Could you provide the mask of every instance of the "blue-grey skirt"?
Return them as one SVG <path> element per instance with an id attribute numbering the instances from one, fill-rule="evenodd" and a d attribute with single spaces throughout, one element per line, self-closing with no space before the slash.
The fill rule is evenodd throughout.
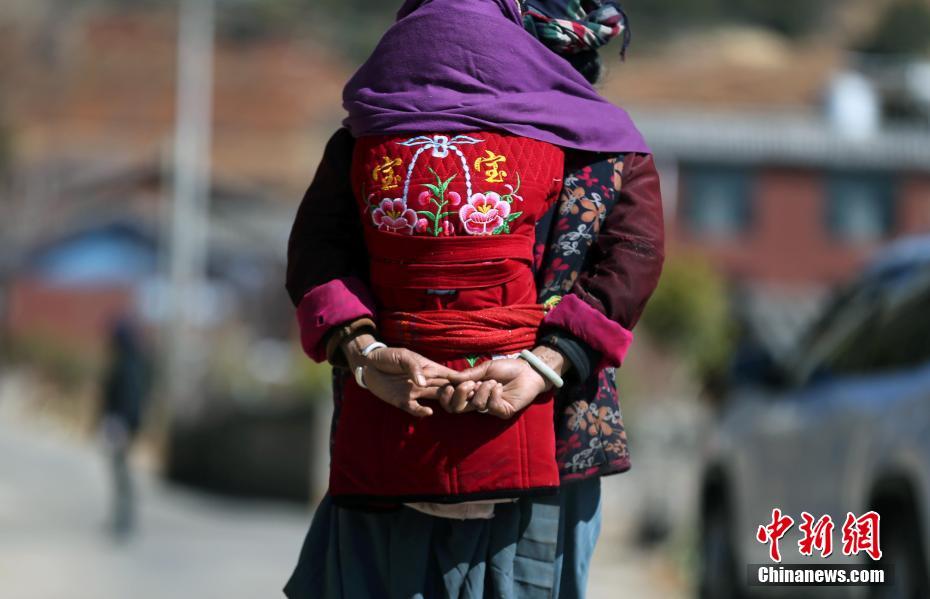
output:
<path id="1" fill-rule="evenodd" d="M 583 599 L 591 557 L 600 529 L 600 478 L 565 484 L 556 497 L 527 499 L 497 506 L 491 520 L 453 520 L 429 516 L 406 507 L 387 513 L 368 513 L 335 507 L 328 496 L 323 499 L 314 516 L 296 568 L 283 593 L 291 599 Z"/>

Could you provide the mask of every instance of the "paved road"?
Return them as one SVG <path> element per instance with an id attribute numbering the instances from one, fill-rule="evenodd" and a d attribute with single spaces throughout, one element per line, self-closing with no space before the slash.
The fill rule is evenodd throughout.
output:
<path id="1" fill-rule="evenodd" d="M 138 536 L 127 544 L 114 544 L 104 532 L 107 480 L 101 457 L 93 446 L 54 430 L 38 428 L 4 418 L 0 409 L 0 599 L 257 599 L 277 596 L 295 560 L 310 514 L 298 507 L 224 500 L 169 487 L 143 472 L 139 477 L 141 501 L 141 526 Z M 623 544 L 622 516 L 637 485 L 632 475 L 610 479 L 605 486 L 606 513 L 619 515 L 608 524 L 593 567 L 590 597 L 594 599 L 630 598 L 641 599 L 682 597 L 680 580 L 662 555 L 644 556 Z"/>
<path id="2" fill-rule="evenodd" d="M 230 502 L 167 488 L 151 477 L 141 477 L 141 525 L 138 536 L 128 543 L 116 544 L 105 534 L 106 480 L 102 461 L 91 446 L 64 442 L 56 436 L 17 432 L 0 425 L 0 597 L 7 599 L 157 599 L 177 598 L 222 599 L 276 597 L 292 566 L 310 515 L 306 511 L 287 507 Z"/>

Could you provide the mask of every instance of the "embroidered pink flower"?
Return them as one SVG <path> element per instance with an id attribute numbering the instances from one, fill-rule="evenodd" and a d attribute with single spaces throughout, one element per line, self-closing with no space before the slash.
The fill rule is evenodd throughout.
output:
<path id="1" fill-rule="evenodd" d="M 509 203 L 501 199 L 500 195 L 494 192 L 489 192 L 485 194 L 477 193 L 472 195 L 459 211 L 459 217 L 467 233 L 474 235 L 492 235 L 494 231 L 504 223 L 504 219 L 510 214 L 511 208 Z"/>
<path id="2" fill-rule="evenodd" d="M 427 191 L 423 191 L 418 195 L 417 202 L 417 207 L 425 208 L 429 203 L 432 196 L 431 192 Z"/>
<path id="3" fill-rule="evenodd" d="M 403 199 L 384 199 L 380 204 L 372 213 L 372 219 L 374 223 L 381 231 L 392 232 L 411 235 L 417 223 L 417 216 L 414 210 L 407 208 L 406 204 Z"/>
<path id="4" fill-rule="evenodd" d="M 415 228 L 416 232 L 420 233 L 424 233 L 427 231 L 429 223 L 425 218 L 422 218 L 417 221 Z"/>
<path id="5" fill-rule="evenodd" d="M 507 184 L 504 186 L 509 190 L 509 195 L 516 200 L 523 202 L 523 197 L 515 192 L 520 188 L 515 189 L 513 185 Z"/>
<path id="6" fill-rule="evenodd" d="M 442 223 L 442 236 L 454 236 L 454 228 L 451 222 L 447 220 Z"/>
<path id="7" fill-rule="evenodd" d="M 447 193 L 447 197 L 449 205 L 454 207 L 460 205 L 462 200 L 461 195 L 456 192 L 452 191 Z"/>

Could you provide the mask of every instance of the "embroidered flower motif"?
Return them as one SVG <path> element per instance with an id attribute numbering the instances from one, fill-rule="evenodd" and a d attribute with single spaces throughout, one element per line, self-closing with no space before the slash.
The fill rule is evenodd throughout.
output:
<path id="1" fill-rule="evenodd" d="M 505 186 L 508 190 L 508 195 L 512 198 L 519 201 L 523 202 L 523 196 L 516 194 L 519 190 L 520 186 L 519 179 L 519 173 L 518 176 L 518 183 L 516 188 L 510 184 L 506 184 Z"/>
<path id="2" fill-rule="evenodd" d="M 601 434 L 606 437 L 610 437 L 614 431 L 610 421 L 611 420 L 610 409 L 607 405 L 589 410 L 587 417 L 588 434 L 593 435 Z"/>
<path id="3" fill-rule="evenodd" d="M 425 228 L 421 228 L 418 223 L 417 232 L 426 232 L 436 237 L 441 236 L 451 236 L 455 234 L 454 226 L 446 219 L 455 212 L 445 210 L 446 206 L 454 205 L 453 201 L 461 202 L 461 197 L 458 193 L 447 191 L 450 184 L 457 175 L 454 174 L 444 181 L 430 166 L 429 170 L 436 179 L 436 184 L 423 184 L 427 189 L 420 193 L 418 197 L 418 203 L 422 209 L 416 212 L 426 223 Z"/>
<path id="4" fill-rule="evenodd" d="M 586 250 L 593 240 L 589 225 L 583 223 L 578 225 L 577 230 L 563 233 L 556 240 L 555 247 L 563 256 L 568 257 L 575 255 L 582 255 L 581 250 L 582 245 Z"/>
<path id="5" fill-rule="evenodd" d="M 624 162 L 614 159 L 610 162 L 613 164 L 612 182 L 614 190 L 619 193 L 622 189 Z"/>
<path id="6" fill-rule="evenodd" d="M 544 243 L 536 243 L 534 246 L 534 253 L 533 260 L 534 268 L 538 270 L 544 258 L 545 252 L 546 247 Z"/>
<path id="7" fill-rule="evenodd" d="M 630 457 L 625 436 L 618 435 L 613 441 L 604 442 L 604 447 L 605 453 L 610 454 L 611 460 L 619 460 Z"/>
<path id="8" fill-rule="evenodd" d="M 561 287 L 562 291 L 569 292 L 573 287 L 578 275 L 578 271 L 572 271 L 564 281 L 562 282 Z"/>
<path id="9" fill-rule="evenodd" d="M 606 214 L 606 209 L 602 201 L 597 197 L 590 199 L 586 197 L 582 197 L 576 201 L 570 209 L 571 215 L 580 215 L 581 222 L 586 224 L 591 222 L 592 228 L 595 233 L 599 230 L 599 226 Z"/>
<path id="10" fill-rule="evenodd" d="M 382 231 L 411 235 L 417 223 L 417 216 L 415 212 L 407 207 L 403 199 L 384 199 L 377 208 L 373 210 L 372 215 L 373 223 Z"/>
<path id="11" fill-rule="evenodd" d="M 565 413 L 568 418 L 567 423 L 569 430 L 574 431 L 580 430 L 584 427 L 589 406 L 588 402 L 583 400 L 576 400 L 565 411 Z"/>
<path id="12" fill-rule="evenodd" d="M 564 217 L 572 214 L 576 203 L 586 196 L 586 192 L 585 188 L 578 186 L 569 186 L 567 183 L 560 196 L 559 207 L 559 215 Z"/>
<path id="13" fill-rule="evenodd" d="M 587 166 L 582 169 L 581 173 L 576 175 L 577 179 L 584 183 L 587 187 L 591 187 L 599 182 L 599 179 L 592 175 L 593 170 L 591 166 Z"/>
<path id="14" fill-rule="evenodd" d="M 542 273 L 543 287 L 539 297 L 543 305 L 555 304 L 565 291 L 571 288 L 582 269 L 583 260 L 606 213 L 615 206 L 622 179 L 622 160 L 610 159 L 590 169 L 585 169 L 566 175 L 548 247 L 537 272 Z M 569 479 L 582 478 L 595 474 L 615 472 L 628 466 L 630 457 L 612 368 L 600 370 L 597 377 L 563 390 L 560 398 L 564 405 L 557 429 L 557 459 L 561 474 Z"/>
<path id="15" fill-rule="evenodd" d="M 449 191 L 447 195 L 449 205 L 454 207 L 460 205 L 462 200 L 460 194 L 454 191 Z"/>
<path id="16" fill-rule="evenodd" d="M 474 235 L 492 235 L 497 228 L 504 224 L 504 220 L 510 213 L 510 204 L 501 199 L 500 195 L 494 192 L 489 192 L 485 194 L 477 193 L 472 195 L 459 211 L 459 217 L 467 233 Z"/>
<path id="17" fill-rule="evenodd" d="M 580 449 L 582 445 L 579 434 L 573 434 L 567 439 L 561 439 L 557 440 L 557 447 L 556 452 L 558 460 L 563 460 L 571 452 Z"/>
<path id="18" fill-rule="evenodd" d="M 544 284 L 547 289 L 560 289 L 560 282 L 564 280 L 563 273 L 571 268 L 571 264 L 565 261 L 560 256 L 551 261 L 550 263 L 544 279 Z"/>

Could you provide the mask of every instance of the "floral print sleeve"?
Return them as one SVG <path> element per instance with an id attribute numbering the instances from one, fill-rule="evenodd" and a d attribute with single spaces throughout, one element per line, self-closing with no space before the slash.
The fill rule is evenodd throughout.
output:
<path id="1" fill-rule="evenodd" d="M 569 292 L 584 269 L 588 252 L 601 229 L 607 215 L 615 206 L 622 187 L 624 163 L 623 155 L 602 159 L 567 173 L 562 194 L 550 218 L 542 220 L 537 236 L 537 282 L 540 303 L 554 306 Z M 557 397 L 560 408 L 556 416 L 557 457 L 562 481 L 626 471 L 630 466 L 626 435 L 621 416 L 614 368 L 604 368 L 583 380 L 578 380 L 562 389 Z"/>

